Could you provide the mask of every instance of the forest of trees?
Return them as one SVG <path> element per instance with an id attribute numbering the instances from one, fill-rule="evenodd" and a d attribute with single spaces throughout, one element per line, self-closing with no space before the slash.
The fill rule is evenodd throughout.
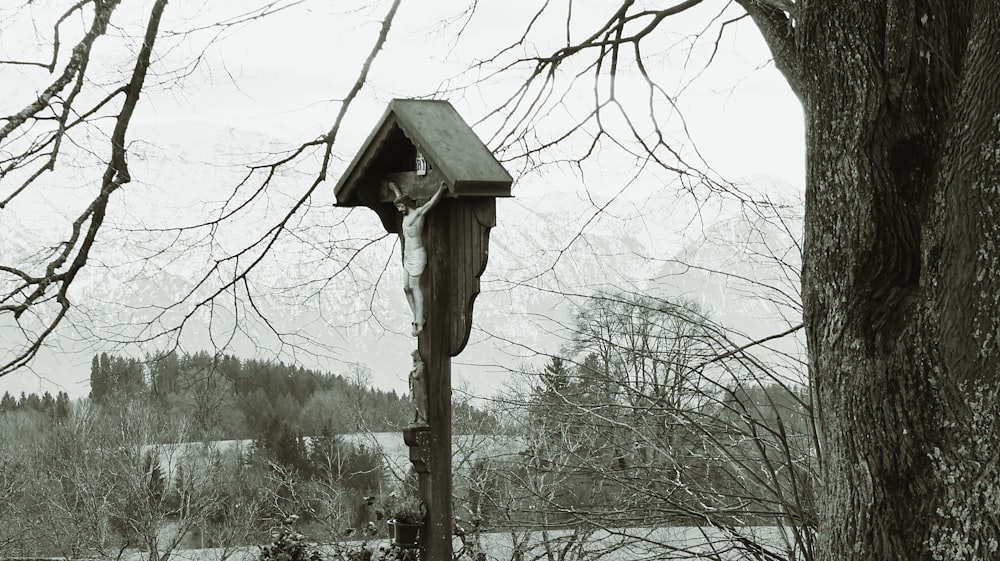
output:
<path id="1" fill-rule="evenodd" d="M 70 412 L 70 399 L 66 391 L 59 391 L 54 398 L 48 390 L 40 396 L 35 393 L 25 394 L 23 391 L 18 399 L 6 391 L 0 400 L 0 414 L 20 411 L 41 413 L 48 417 L 55 419 L 66 419 Z"/>
<path id="2" fill-rule="evenodd" d="M 397 429 L 407 418 L 408 402 L 394 393 L 369 388 L 368 374 L 359 366 L 349 375 L 331 375 L 291 365 L 257 360 L 241 360 L 233 355 L 213 356 L 205 352 L 182 356 L 172 352 L 161 357 L 127 358 L 102 353 L 93 357 L 90 378 L 90 399 L 99 404 L 140 398 L 161 415 L 188 418 L 192 424 L 192 438 L 196 440 L 223 440 L 255 438 L 269 428 L 279 427 L 304 436 L 355 432 L 361 426 L 375 432 Z"/>
<path id="3" fill-rule="evenodd" d="M 814 488 L 817 480 L 814 429 L 808 388 L 780 374 L 781 369 L 742 352 L 720 358 L 726 335 L 697 306 L 622 293 L 598 293 L 589 298 L 577 316 L 572 342 L 484 407 L 456 400 L 455 476 L 457 517 L 479 532 L 507 534 L 523 547 L 577 547 L 576 559 L 590 559 L 593 533 L 604 527 L 628 528 L 614 548 L 635 544 L 631 532 L 668 527 L 714 528 L 708 544 L 741 542 L 741 550 L 811 558 L 817 521 Z M 266 542 L 271 530 L 292 513 L 300 517 L 298 527 L 316 541 L 339 540 L 345 529 L 372 521 L 370 513 L 359 517 L 362 497 L 373 496 L 384 513 L 398 494 L 412 492 L 413 481 L 394 480 L 381 449 L 347 443 L 340 435 L 359 430 L 399 430 L 411 412 L 408 399 L 366 387 L 363 376 L 329 375 L 282 364 L 201 353 L 140 360 L 101 353 L 92 359 L 91 397 L 70 404 L 67 396 L 6 398 L 1 420 L 2 554 L 76 556 L 138 547 L 163 556 L 180 547 L 215 547 L 225 551 Z M 785 546 L 754 535 L 757 526 L 785 531 Z M 526 538 L 539 530 L 546 537 L 540 542 Z M 247 444 L 205 441 L 247 439 Z M 643 536 L 648 546 L 663 537 Z"/>

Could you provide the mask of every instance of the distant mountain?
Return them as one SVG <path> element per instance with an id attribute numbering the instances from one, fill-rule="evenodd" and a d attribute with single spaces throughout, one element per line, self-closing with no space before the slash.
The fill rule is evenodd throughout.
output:
<path id="1" fill-rule="evenodd" d="M 145 140 L 132 168 L 136 180 L 115 204 L 114 221 L 100 239 L 87 272 L 80 277 L 72 293 L 77 309 L 38 359 L 34 373 L 0 379 L 0 387 L 17 391 L 55 384 L 76 396 L 85 395 L 88 363 L 95 350 L 141 353 L 162 346 L 162 339 L 131 345 L 186 321 L 180 344 L 188 352 L 215 348 L 245 357 L 274 358 L 337 373 L 355 363 L 370 367 L 376 386 L 405 391 L 412 339 L 403 332 L 410 315 L 403 296 L 397 243 L 393 236 L 385 236 L 373 212 L 332 208 L 332 184 L 327 183 L 258 265 L 248 282 L 223 292 L 215 306 L 192 310 L 191 304 L 209 296 L 232 269 L 255 260 L 261 252 L 255 248 L 238 260 L 223 261 L 228 253 L 266 234 L 266 227 L 291 206 L 311 171 L 304 168 L 282 172 L 261 199 L 240 211 L 238 227 L 201 228 L 182 233 L 158 229 L 190 224 L 240 208 L 256 183 L 246 183 L 230 201 L 231 190 L 248 172 L 237 155 L 252 153 L 262 162 L 276 151 L 276 143 L 257 134 L 203 124 L 174 123 L 157 131 L 157 141 Z M 796 322 L 798 253 L 794 241 L 800 237 L 802 205 L 793 187 L 760 180 L 750 198 L 770 198 L 762 213 L 731 199 L 698 200 L 667 192 L 649 197 L 590 198 L 575 191 L 532 193 L 516 187 L 514 198 L 498 200 L 498 225 L 491 234 L 489 262 L 475 309 L 475 327 L 468 349 L 454 360 L 454 372 L 480 391 L 498 389 L 511 371 L 540 360 L 538 353 L 558 352 L 579 300 L 598 289 L 632 290 L 697 300 L 716 317 L 751 335 Z M 26 255 L 39 235 L 53 237 L 47 226 L 59 211 L 39 204 L 27 218 L 3 214 L 0 258 Z M 785 261 L 786 267 L 773 266 L 771 253 Z M 208 273 L 208 283 L 197 287 L 194 283 Z M 169 308 L 187 296 L 186 306 Z M 767 286 L 762 297 L 756 282 Z"/>
<path id="2" fill-rule="evenodd" d="M 803 204 L 799 195 L 775 189 L 755 196 L 754 204 L 738 205 L 705 227 L 700 235 L 686 241 L 674 257 L 664 262 L 651 279 L 649 290 L 654 293 L 689 298 L 711 312 L 720 323 L 756 337 L 767 336 L 801 322 L 800 285 L 801 256 L 800 247 L 802 228 Z"/>

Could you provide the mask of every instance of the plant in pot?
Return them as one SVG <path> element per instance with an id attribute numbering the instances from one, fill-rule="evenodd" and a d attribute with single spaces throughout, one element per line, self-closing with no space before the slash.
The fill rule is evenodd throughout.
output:
<path id="1" fill-rule="evenodd" d="M 392 517 L 389 522 L 393 529 L 393 544 L 403 548 L 410 547 L 416 547 L 420 541 L 420 530 L 424 526 L 426 511 L 426 505 L 416 497 L 408 496 L 399 500 L 394 506 L 392 513 Z"/>

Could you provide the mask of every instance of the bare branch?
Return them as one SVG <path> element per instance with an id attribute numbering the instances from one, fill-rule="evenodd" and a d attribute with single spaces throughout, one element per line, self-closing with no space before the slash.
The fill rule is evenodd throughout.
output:
<path id="1" fill-rule="evenodd" d="M 74 222 L 70 239 L 60 244 L 62 249 L 47 265 L 45 276 L 35 282 L 25 284 L 21 290 L 26 291 L 34 286 L 14 312 L 15 320 L 28 308 L 41 302 L 50 284 L 58 286 L 55 296 L 58 307 L 54 316 L 45 322 L 45 327 L 29 343 L 26 348 L 9 361 L 0 365 L 0 376 L 27 364 L 37 353 L 45 341 L 62 321 L 71 306 L 68 291 L 79 271 L 85 266 L 98 233 L 103 223 L 109 198 L 121 185 L 130 181 L 125 154 L 125 139 L 134 109 L 142 92 L 142 86 L 150 64 L 150 57 L 161 17 L 168 0 L 157 0 L 151 10 L 144 41 L 139 53 L 128 85 L 125 89 L 125 100 L 116 120 L 116 125 L 111 140 L 110 160 L 106 166 L 99 195 Z M 83 43 L 74 50 L 75 69 L 70 77 L 76 72 L 84 73 L 91 43 L 106 27 L 111 10 L 118 2 L 110 2 L 106 13 L 99 12 L 95 17 L 90 43 Z M 68 260 L 70 264 L 65 271 L 58 272 Z M 26 121 L 30 112 L 24 110 Z M 70 259 L 74 250 L 77 254 Z"/>
<path id="2" fill-rule="evenodd" d="M 93 22 L 89 30 L 74 48 L 70 60 L 59 77 L 51 84 L 30 104 L 17 113 L 4 118 L 7 122 L 0 130 L 0 141 L 6 139 L 8 135 L 44 109 L 48 108 L 53 98 L 60 92 L 79 74 L 84 74 L 94 41 L 106 32 L 110 16 L 121 0 L 109 0 L 96 6 Z"/>
<path id="3" fill-rule="evenodd" d="M 800 95 L 803 90 L 803 72 L 801 58 L 795 43 L 795 16 L 798 8 L 798 4 L 783 0 L 737 0 L 737 3 L 747 11 L 759 28 L 773 55 L 776 67 L 782 72 L 794 92 Z"/>

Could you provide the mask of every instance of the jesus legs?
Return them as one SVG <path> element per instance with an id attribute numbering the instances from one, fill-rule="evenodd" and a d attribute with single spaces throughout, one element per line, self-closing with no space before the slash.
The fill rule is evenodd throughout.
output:
<path id="1" fill-rule="evenodd" d="M 420 286 L 420 276 L 407 275 L 404 286 L 404 291 L 413 316 L 411 334 L 418 337 L 422 332 L 424 325 L 423 300 L 423 295 Z"/>

